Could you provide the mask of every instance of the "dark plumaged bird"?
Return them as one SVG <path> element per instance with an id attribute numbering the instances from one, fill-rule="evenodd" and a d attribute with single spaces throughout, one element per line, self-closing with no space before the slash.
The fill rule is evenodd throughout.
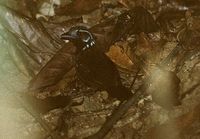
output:
<path id="1" fill-rule="evenodd" d="M 95 36 L 84 27 L 82 26 L 75 26 L 77 27 L 72 27 L 68 32 L 61 35 L 61 39 L 71 41 L 76 47 L 76 69 L 78 77 L 87 85 L 97 89 L 106 90 L 109 94 L 109 96 L 116 98 L 122 101 L 125 100 L 131 96 L 132 94 L 130 90 L 123 86 L 120 77 L 119 73 L 115 64 L 101 51 L 100 51 L 96 45 Z"/>

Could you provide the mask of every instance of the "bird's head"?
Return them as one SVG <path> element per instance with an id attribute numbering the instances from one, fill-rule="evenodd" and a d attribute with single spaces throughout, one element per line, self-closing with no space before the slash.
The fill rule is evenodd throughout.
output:
<path id="1" fill-rule="evenodd" d="M 72 42 L 77 48 L 77 49 L 81 50 L 85 50 L 90 48 L 94 46 L 95 44 L 95 39 L 92 33 L 90 32 L 89 31 L 86 27 L 82 26 L 77 26 L 70 28 L 70 30 L 68 32 L 64 33 L 61 35 L 61 39 L 65 41 L 67 40 Z"/>

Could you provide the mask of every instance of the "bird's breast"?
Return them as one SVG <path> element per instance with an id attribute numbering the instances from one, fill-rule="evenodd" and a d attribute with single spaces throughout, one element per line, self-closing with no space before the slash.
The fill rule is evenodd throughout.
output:
<path id="1" fill-rule="evenodd" d="M 107 56 L 102 52 L 97 49 L 90 48 L 92 49 L 85 50 L 78 54 L 76 60 L 77 66 L 76 71 L 77 69 L 77 75 L 84 80 L 86 80 L 94 83 L 98 85 L 99 86 L 103 86 L 103 88 L 107 88 L 111 86 L 117 86 L 121 84 L 120 76 L 116 66 L 109 58 L 108 56 Z"/>

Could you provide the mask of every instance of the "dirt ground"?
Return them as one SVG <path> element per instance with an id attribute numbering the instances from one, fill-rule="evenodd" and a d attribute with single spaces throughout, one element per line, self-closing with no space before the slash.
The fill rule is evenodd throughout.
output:
<path id="1" fill-rule="evenodd" d="M 200 50 L 200 0 L 168 0 L 67 0 L 9 0 L 5 1 L 1 0 L 0 5 L 0 107 L 0 139 L 48 139 L 52 138 L 69 139 L 75 139 L 84 138 L 97 132 L 113 112 L 120 105 L 120 101 L 114 98 L 110 98 L 108 94 L 105 90 L 97 90 L 89 87 L 82 82 L 76 75 L 75 70 L 71 65 L 74 61 L 69 60 L 67 65 L 64 63 L 60 69 L 56 69 L 58 66 L 54 63 L 56 74 L 45 71 L 43 75 L 40 74 L 42 69 L 44 69 L 53 58 L 60 54 L 61 50 L 68 53 L 69 49 L 63 48 L 64 44 L 58 37 L 63 33 L 69 30 L 69 28 L 75 25 L 83 25 L 88 27 L 94 35 L 104 36 L 102 40 L 97 37 L 102 44 L 99 48 L 117 65 L 121 78 L 123 84 L 135 94 L 140 86 L 145 85 L 139 95 L 135 97 L 135 102 L 114 126 L 105 137 L 105 139 L 200 139 L 200 133 Z M 23 93 L 28 94 L 34 94 L 34 97 L 39 100 L 60 95 L 71 97 L 68 103 L 64 108 L 60 108 L 49 110 L 44 113 L 37 112 L 37 104 L 33 103 L 32 104 L 23 99 Z M 38 84 L 41 86 L 52 81 L 53 85 L 44 88 L 31 91 L 27 89 L 31 80 L 37 77 L 44 80 Z M 146 29 L 151 28 L 151 22 L 148 16 L 152 16 L 158 26 L 155 30 L 150 32 L 145 30 L 136 33 L 132 30 L 137 30 L 141 27 Z M 121 15 L 128 11 L 130 12 L 131 26 L 125 24 L 126 20 L 120 19 Z M 124 32 L 123 36 L 112 37 L 108 30 L 113 28 L 120 33 Z M 136 10 L 137 7 L 142 7 L 150 14 L 148 15 Z M 120 20 L 120 28 L 114 28 Z M 56 76 L 62 75 L 61 79 L 57 80 Z M 62 73 L 65 68 L 66 72 Z"/>

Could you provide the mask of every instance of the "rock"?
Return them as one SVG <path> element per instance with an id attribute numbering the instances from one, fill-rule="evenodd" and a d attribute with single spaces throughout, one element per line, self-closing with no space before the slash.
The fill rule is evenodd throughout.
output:
<path id="1" fill-rule="evenodd" d="M 154 70 L 153 71 L 150 78 L 150 87 L 148 88 L 148 92 L 151 93 L 153 101 L 157 104 L 161 106 L 166 109 L 170 109 L 174 106 L 180 105 L 179 94 L 180 84 L 179 86 L 180 80 L 174 72 L 169 71 L 158 68 Z"/>

